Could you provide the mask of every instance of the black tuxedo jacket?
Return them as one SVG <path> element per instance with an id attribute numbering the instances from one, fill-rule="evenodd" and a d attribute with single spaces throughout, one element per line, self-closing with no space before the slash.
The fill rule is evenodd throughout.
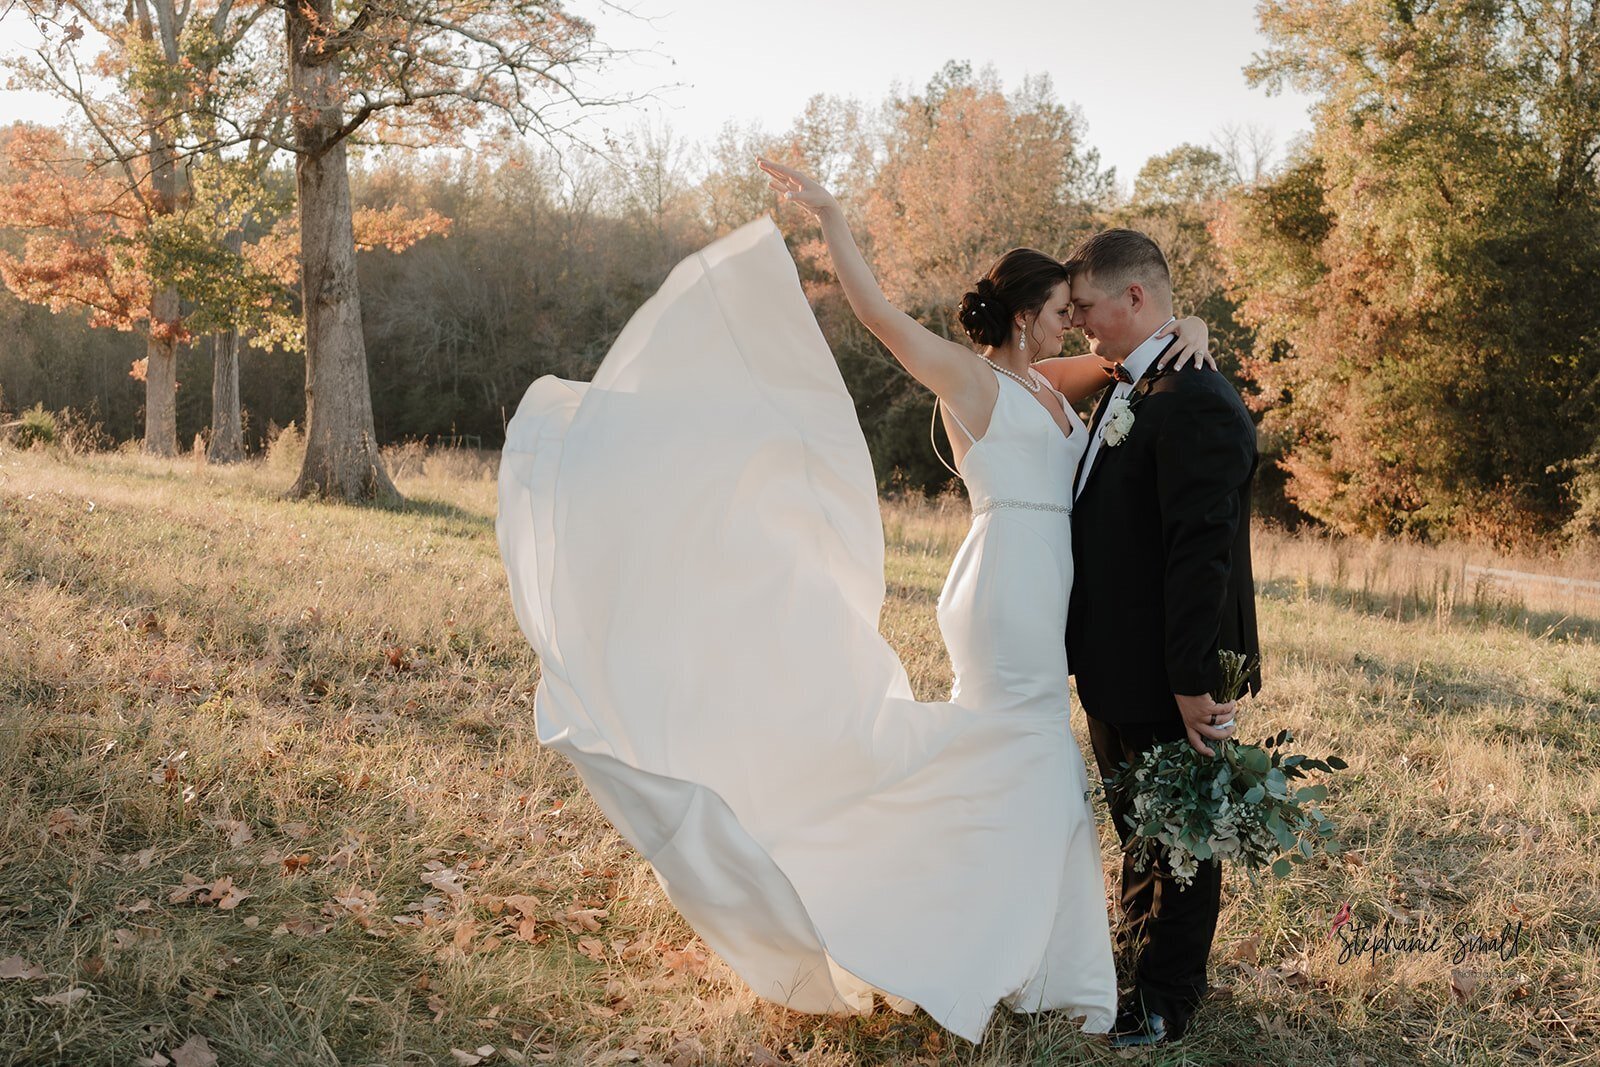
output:
<path id="1" fill-rule="evenodd" d="M 1221 374 L 1207 369 L 1156 372 L 1153 364 L 1133 395 L 1135 424 L 1117 446 L 1101 444 L 1072 515 L 1074 570 L 1066 637 L 1069 665 L 1087 713 L 1110 723 L 1145 723 L 1181 719 L 1173 694 L 1215 693 L 1221 681 L 1218 648 L 1259 655 L 1249 541 L 1251 488 L 1258 461 L 1255 428 L 1238 394 Z M 1103 421 L 1112 390 L 1107 388 L 1095 409 L 1091 432 Z M 1251 692 L 1260 690 L 1259 668 L 1251 680 Z"/>

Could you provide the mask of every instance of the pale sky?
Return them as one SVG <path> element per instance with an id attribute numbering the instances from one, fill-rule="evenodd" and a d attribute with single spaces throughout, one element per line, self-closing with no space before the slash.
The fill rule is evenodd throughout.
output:
<path id="1" fill-rule="evenodd" d="M 687 83 L 656 107 L 679 133 L 694 141 L 708 142 L 726 121 L 754 122 L 773 132 L 784 129 L 818 91 L 878 103 L 895 84 L 918 91 L 949 59 L 969 61 L 975 70 L 991 64 L 1009 90 L 1030 74 L 1050 74 L 1058 100 L 1079 105 L 1087 121 L 1087 139 L 1127 184 L 1147 159 L 1185 142 L 1208 143 L 1223 126 L 1255 124 L 1272 132 L 1279 154 L 1308 126 L 1306 97 L 1248 88 L 1242 69 L 1265 44 L 1257 29 L 1254 0 L 979 0 L 805 0 L 799 4 L 754 0 L 629 0 L 636 12 L 655 16 L 649 25 L 602 12 L 595 21 L 615 44 L 656 48 L 667 59 L 639 59 L 628 78 L 641 86 L 673 81 Z"/>
<path id="2" fill-rule="evenodd" d="M 571 0 L 570 8 L 594 16 L 603 40 L 620 47 L 654 49 L 660 56 L 640 56 L 610 71 L 608 89 L 635 92 L 666 83 L 683 83 L 656 102 L 606 117 L 606 125 L 622 129 L 653 117 L 689 141 L 708 143 L 728 121 L 781 131 L 801 112 L 808 97 L 820 92 L 879 103 L 894 86 L 917 91 L 950 59 L 969 61 L 975 70 L 992 65 L 1009 90 L 1031 74 L 1050 74 L 1058 100 L 1080 106 L 1087 123 L 1086 137 L 1126 187 L 1146 159 L 1184 142 L 1208 143 L 1226 125 L 1263 127 L 1273 135 L 1279 153 L 1308 126 L 1305 97 L 1248 88 L 1241 69 L 1263 45 L 1256 26 L 1253 0 L 1139 0 L 1123 5 L 1104 0 L 811 0 L 796 4 L 755 0 L 621 0 L 650 21 L 624 17 L 593 0 Z M 0 90 L 0 120 L 56 121 L 65 112 L 59 103 L 31 94 Z M 12 52 L 29 38 L 18 8 L 0 23 L 0 52 Z"/>

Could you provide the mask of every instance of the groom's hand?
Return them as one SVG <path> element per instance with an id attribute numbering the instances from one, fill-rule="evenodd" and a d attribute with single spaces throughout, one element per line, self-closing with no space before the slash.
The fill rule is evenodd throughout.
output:
<path id="1" fill-rule="evenodd" d="M 1209 693 L 1197 695 L 1174 694 L 1186 728 L 1189 742 L 1196 751 L 1209 757 L 1216 753 L 1205 744 L 1203 739 L 1218 740 L 1229 740 L 1236 731 L 1232 725 L 1236 709 L 1236 701 L 1218 705 Z M 1212 726 L 1212 722 L 1228 725 L 1224 728 Z"/>

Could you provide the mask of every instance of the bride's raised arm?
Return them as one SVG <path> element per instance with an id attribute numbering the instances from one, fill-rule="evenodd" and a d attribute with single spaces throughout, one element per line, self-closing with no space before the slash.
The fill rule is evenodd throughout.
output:
<path id="1" fill-rule="evenodd" d="M 993 374 L 975 356 L 970 348 L 935 334 L 889 303 L 856 244 L 834 195 L 806 174 L 759 157 L 758 166 L 770 179 L 770 187 L 817 217 L 843 290 L 855 315 L 889 350 L 915 379 L 928 388 L 961 415 L 975 415 L 988 410 L 993 400 Z"/>

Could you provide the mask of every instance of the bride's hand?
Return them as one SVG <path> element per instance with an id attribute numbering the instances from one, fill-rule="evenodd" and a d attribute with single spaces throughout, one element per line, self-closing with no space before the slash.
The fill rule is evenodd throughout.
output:
<path id="1" fill-rule="evenodd" d="M 1156 369 L 1163 370 L 1170 364 L 1174 365 L 1173 369 L 1183 369 L 1185 365 L 1192 363 L 1197 369 L 1202 362 L 1212 370 L 1217 370 L 1217 365 L 1208 348 L 1209 332 L 1205 323 L 1197 317 L 1192 316 L 1176 321 L 1156 333 L 1157 338 L 1176 335 L 1178 339 L 1171 349 L 1166 352 L 1158 364 Z"/>
<path id="2" fill-rule="evenodd" d="M 831 193 L 813 179 L 798 171 L 759 157 L 757 157 L 758 167 L 770 177 L 769 187 L 783 195 L 783 199 L 800 206 L 816 217 L 820 217 L 823 211 L 837 206 L 837 202 Z"/>

